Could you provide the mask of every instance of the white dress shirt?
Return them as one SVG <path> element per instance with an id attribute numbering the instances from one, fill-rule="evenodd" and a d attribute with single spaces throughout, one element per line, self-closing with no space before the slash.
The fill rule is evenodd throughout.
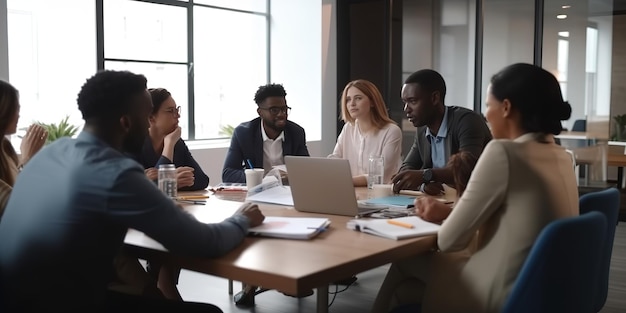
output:
<path id="1" fill-rule="evenodd" d="M 280 165 L 284 165 L 283 151 L 282 144 L 284 140 L 284 131 L 280 133 L 280 134 L 276 139 L 272 139 L 268 137 L 263 127 L 264 123 L 261 120 L 261 131 L 263 142 L 263 167 L 266 173 L 271 170 L 273 166 Z"/>
<path id="2" fill-rule="evenodd" d="M 368 176 L 369 156 L 383 156 L 384 160 L 384 168 L 383 183 L 390 183 L 392 176 L 397 173 L 401 165 L 401 153 L 402 133 L 399 127 L 395 124 L 390 123 L 381 129 L 364 134 L 360 133 L 357 120 L 354 124 L 350 123 L 346 123 L 338 137 L 336 145 L 332 154 L 327 157 L 332 158 L 341 158 L 349 160 L 351 169 L 352 176 Z"/>

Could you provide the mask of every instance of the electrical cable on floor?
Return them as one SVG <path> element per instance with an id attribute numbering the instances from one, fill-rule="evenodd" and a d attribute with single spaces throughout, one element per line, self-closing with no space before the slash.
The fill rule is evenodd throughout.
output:
<path id="1" fill-rule="evenodd" d="M 340 293 L 347 291 L 351 285 L 352 286 L 354 283 L 354 282 L 348 285 L 344 288 L 340 290 L 338 290 L 338 284 L 335 284 L 335 291 L 331 292 L 330 290 L 328 293 L 333 295 L 332 299 L 331 300 L 328 305 L 329 309 L 334 302 L 337 294 Z"/>

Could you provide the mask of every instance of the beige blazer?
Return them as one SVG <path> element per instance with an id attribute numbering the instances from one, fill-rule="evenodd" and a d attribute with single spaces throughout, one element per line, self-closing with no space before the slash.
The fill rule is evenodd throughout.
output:
<path id="1" fill-rule="evenodd" d="M 561 147 L 555 144 L 552 136 L 530 133 L 513 140 L 493 140 L 487 145 L 474 170 L 465 192 L 440 230 L 438 237 L 438 244 L 441 252 L 455 252 L 435 254 L 423 304 L 424 312 L 500 312 L 531 247 L 542 228 L 555 219 L 578 215 L 578 192 L 570 155 Z M 480 228 L 476 251 L 463 251 Z"/>

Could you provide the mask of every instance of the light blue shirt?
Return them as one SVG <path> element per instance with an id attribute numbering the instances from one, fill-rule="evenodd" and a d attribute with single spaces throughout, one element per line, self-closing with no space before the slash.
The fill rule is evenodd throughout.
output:
<path id="1" fill-rule="evenodd" d="M 446 107 L 441 125 L 436 136 L 432 134 L 429 128 L 426 128 L 426 137 L 429 141 L 431 145 L 431 157 L 433 164 L 433 168 L 442 168 L 446 166 L 447 162 L 445 150 L 446 148 L 446 140 L 448 129 L 447 120 L 448 112 L 448 108 Z"/>
<path id="2" fill-rule="evenodd" d="M 0 281 L 5 298 L 22 311 L 36 311 L 40 309 L 47 311 L 93 311 L 102 306 L 107 284 L 112 278 L 112 261 L 122 246 L 128 228 L 135 228 L 162 244 L 174 254 L 213 257 L 224 254 L 239 245 L 248 231 L 248 217 L 237 215 L 217 224 L 203 224 L 179 208 L 146 177 L 142 166 L 87 132 L 83 132 L 75 139 L 60 139 L 42 150 L 28 163 L 18 177 L 0 224 Z"/>

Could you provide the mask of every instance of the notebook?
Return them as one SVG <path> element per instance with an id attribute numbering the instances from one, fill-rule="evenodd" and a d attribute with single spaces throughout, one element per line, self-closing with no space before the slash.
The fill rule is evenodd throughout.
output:
<path id="1" fill-rule="evenodd" d="M 254 235 L 290 239 L 309 239 L 314 237 L 325 230 L 330 223 L 330 220 L 326 218 L 311 218 L 289 217 L 281 217 L 267 216 L 261 225 L 249 229 L 249 233 Z"/>
<path id="2" fill-rule="evenodd" d="M 386 207 L 375 205 L 365 205 L 360 208 L 357 202 L 349 162 L 345 159 L 337 159 L 313 157 L 285 156 L 285 162 L 289 175 L 289 180 L 294 206 L 296 211 L 349 216 L 359 216 L 374 213 Z"/>
<path id="3" fill-rule="evenodd" d="M 352 220 L 347 223 L 347 228 L 354 230 L 363 232 L 390 239 L 397 240 L 435 234 L 437 233 L 441 226 L 433 223 L 427 222 L 416 216 L 407 216 L 390 220 L 380 219 L 373 219 L 369 220 L 359 219 Z M 402 225 L 407 224 L 412 226 L 412 228 L 408 228 L 404 226 L 399 226 L 396 224 L 391 224 L 390 221 L 395 221 Z"/>

